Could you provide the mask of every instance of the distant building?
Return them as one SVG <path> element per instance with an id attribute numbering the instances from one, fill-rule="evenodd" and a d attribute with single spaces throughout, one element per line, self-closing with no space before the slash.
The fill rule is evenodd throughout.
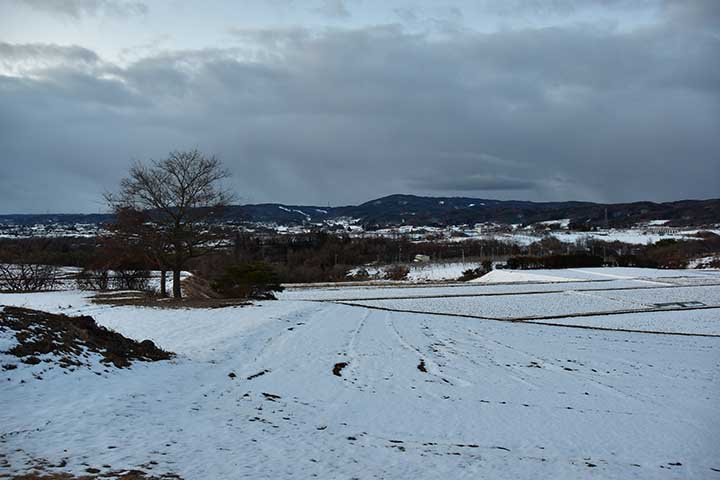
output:
<path id="1" fill-rule="evenodd" d="M 430 261 L 430 256 L 421 254 L 416 254 L 413 261 L 416 263 L 426 263 Z"/>

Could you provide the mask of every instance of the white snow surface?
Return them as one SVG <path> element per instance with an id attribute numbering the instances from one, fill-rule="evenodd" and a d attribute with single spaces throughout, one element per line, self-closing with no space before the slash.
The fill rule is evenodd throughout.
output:
<path id="1" fill-rule="evenodd" d="M 502 241 L 507 243 L 527 246 L 548 236 L 552 236 L 563 242 L 569 243 L 584 242 L 590 240 L 597 240 L 609 242 L 616 241 L 638 245 L 653 244 L 665 239 L 688 240 L 698 239 L 696 234 L 701 231 L 696 229 L 688 230 L 679 230 L 675 232 L 658 232 L 652 229 L 639 228 L 631 229 L 611 229 L 599 231 L 587 232 L 560 230 L 554 230 L 542 234 L 538 234 L 527 231 L 516 231 L 509 233 L 493 232 L 470 236 L 469 239 L 486 239 Z M 720 234 L 720 230 L 714 228 L 705 230 L 713 233 Z"/>
<path id="2" fill-rule="evenodd" d="M 89 466 L 112 465 L 113 469 L 140 468 L 155 474 L 175 473 L 186 479 L 283 478 L 487 478 L 512 479 L 639 478 L 720 478 L 720 417 L 716 412 L 720 389 L 720 338 L 595 330 L 377 310 L 328 302 L 302 301 L 293 296 L 249 307 L 180 310 L 92 305 L 82 292 L 53 292 L 39 294 L 0 294 L 0 305 L 19 305 L 64 313 L 93 315 L 97 322 L 138 340 L 147 338 L 178 354 L 173 361 L 135 364 L 128 369 L 49 371 L 38 381 L 28 374 L 35 366 L 22 365 L 15 370 L 0 371 L 0 452 L 5 455 L 0 474 L 16 475 L 38 459 L 68 464 L 56 470 L 81 473 Z M 604 273 L 621 277 L 662 279 L 666 288 L 606 291 L 581 291 L 468 298 L 476 303 L 493 298 L 523 310 L 556 308 L 557 297 L 582 305 L 644 303 L 660 298 L 716 300 L 717 287 L 672 287 L 665 278 L 685 278 L 665 271 L 655 273 L 605 269 Z M 654 330 L 662 323 L 682 332 L 717 333 L 718 310 L 685 311 L 579 317 L 553 321 L 577 325 Z M 558 288 L 578 289 L 608 284 L 653 287 L 652 283 L 606 277 L 606 281 L 560 284 L 476 285 L 459 288 L 502 290 Z M 397 290 L 429 290 L 373 287 L 375 298 Z M 5 332 L 0 331 L 0 350 L 13 343 Z M 332 374 L 334 364 L 347 362 L 339 377 Z M 560 276 L 595 275 L 591 273 L 556 271 Z M 467 298 L 443 299 L 463 305 Z"/>
<path id="3" fill-rule="evenodd" d="M 687 311 L 670 311 L 641 314 L 632 313 L 613 315 L 603 315 L 579 317 L 572 317 L 549 320 L 529 320 L 533 323 L 539 322 L 546 323 L 550 322 L 561 325 L 595 327 L 611 329 L 624 329 L 656 332 L 687 333 L 695 333 L 713 335 L 720 335 L 720 315 L 717 310 L 689 310 Z"/>
<path id="4" fill-rule="evenodd" d="M 497 270 L 494 270 L 478 278 L 470 281 L 471 282 L 482 283 L 504 283 L 527 282 L 572 282 L 577 280 L 573 278 L 563 277 L 559 275 L 552 275 L 532 273 L 531 271 Z"/>

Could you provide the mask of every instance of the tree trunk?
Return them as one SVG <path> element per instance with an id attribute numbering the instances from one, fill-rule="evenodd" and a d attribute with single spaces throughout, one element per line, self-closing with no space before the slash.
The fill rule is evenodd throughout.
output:
<path id="1" fill-rule="evenodd" d="M 180 269 L 173 269 L 173 297 L 177 299 L 183 298 L 182 297 L 180 281 Z"/>
<path id="2" fill-rule="evenodd" d="M 167 297 L 167 293 L 166 282 L 167 273 L 165 269 L 161 269 L 160 274 L 160 296 L 164 298 L 165 297 Z"/>

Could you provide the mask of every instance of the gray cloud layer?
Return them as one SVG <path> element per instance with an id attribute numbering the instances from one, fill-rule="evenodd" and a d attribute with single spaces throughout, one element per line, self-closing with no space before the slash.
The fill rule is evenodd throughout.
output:
<path id="1" fill-rule="evenodd" d="M 445 31 L 439 36 L 411 33 L 399 25 L 340 30 L 268 29 L 232 29 L 233 44 L 228 48 L 164 52 L 121 66 L 102 59 L 90 49 L 46 44 L 0 44 L 0 129 L 4 175 L 0 176 L 0 211 L 97 211 L 101 191 L 115 186 L 133 159 L 159 158 L 172 149 L 197 147 L 220 156 L 235 174 L 233 184 L 244 200 L 342 204 L 390 193 L 455 194 L 540 200 L 572 199 L 614 201 L 717 197 L 720 190 L 720 62 L 720 14 L 715 1 L 658 4 L 659 22 L 630 30 L 592 24 L 537 29 L 529 28 L 482 34 L 467 30 Z"/>
<path id="2" fill-rule="evenodd" d="M 147 14 L 148 8 L 145 3 L 136 1 L 98 0 L 7 0 L 29 6 L 35 9 L 63 16 L 68 16 L 78 18 L 85 16 L 91 16 L 106 15 L 123 17 Z"/>

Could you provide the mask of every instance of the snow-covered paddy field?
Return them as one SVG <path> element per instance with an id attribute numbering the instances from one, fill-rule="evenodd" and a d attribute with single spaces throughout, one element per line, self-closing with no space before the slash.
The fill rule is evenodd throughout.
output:
<path id="1" fill-rule="evenodd" d="M 135 364 L 130 370 L 47 370 L 38 381 L 31 373 L 45 366 L 21 364 L 17 369 L 0 372 L 0 453 L 0 474 L 14 475 L 43 459 L 60 470 L 82 474 L 87 467 L 141 468 L 153 474 L 174 473 L 186 479 L 279 478 L 688 478 L 720 478 L 720 376 L 720 323 L 720 308 L 693 309 L 676 306 L 669 310 L 596 315 L 592 312 L 643 309 L 658 303 L 697 302 L 718 307 L 720 273 L 623 269 L 544 272 L 576 280 L 569 282 L 417 287 L 364 287 L 285 291 L 279 301 L 238 308 L 172 310 L 91 304 L 84 292 L 0 295 L 0 305 L 20 305 L 62 313 L 92 315 L 99 323 L 138 340 L 148 338 L 179 355 L 172 361 Z M 544 322 L 566 326 L 441 315 L 458 312 L 491 316 L 490 310 L 499 317 L 568 315 Z M 379 302 L 405 303 L 434 314 L 375 309 Z M 340 304 L 333 299 L 362 299 L 350 303 L 368 302 L 367 306 Z M 1 338 L 0 349 L 13 339 Z M 0 365 L 9 360 L 0 353 Z"/>

